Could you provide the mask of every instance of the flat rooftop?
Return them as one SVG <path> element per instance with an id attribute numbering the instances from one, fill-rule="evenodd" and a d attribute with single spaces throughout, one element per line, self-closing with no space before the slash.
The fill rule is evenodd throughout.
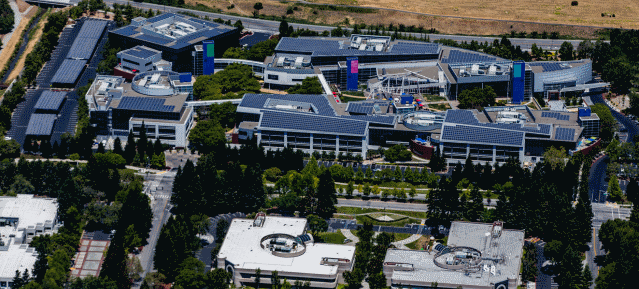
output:
<path id="1" fill-rule="evenodd" d="M 307 220 L 303 218 L 277 217 L 266 217 L 261 227 L 254 226 L 254 220 L 244 219 L 233 219 L 217 258 L 225 258 L 237 268 L 253 270 L 259 268 L 264 271 L 290 272 L 304 274 L 331 275 L 337 274 L 337 265 L 321 265 L 322 258 L 333 258 L 346 259 L 353 263 L 355 247 L 343 245 L 325 244 L 307 244 L 306 251 L 302 255 L 295 257 L 281 257 L 273 255 L 271 251 L 261 247 L 261 238 L 271 234 L 286 234 L 294 237 L 304 234 L 307 224 Z"/>
<path id="2" fill-rule="evenodd" d="M 532 71 L 535 73 L 551 72 L 569 69 L 578 67 L 591 62 L 591 60 L 587 59 L 572 61 L 552 61 L 544 62 L 546 61 L 535 62 L 531 62 L 525 63 L 530 66 Z"/>
<path id="3" fill-rule="evenodd" d="M 234 27 L 174 13 L 164 13 L 157 16 L 146 19 L 138 16 L 130 25 L 109 32 L 120 36 L 132 38 L 138 41 L 146 42 L 174 49 L 180 49 L 237 29 Z"/>
<path id="4" fill-rule="evenodd" d="M 500 237 L 494 238 L 485 235 L 491 236 L 493 224 L 462 222 L 452 222 L 447 247 L 469 247 L 481 251 L 481 258 L 490 258 L 497 259 L 501 261 L 483 260 L 484 264 L 493 265 L 495 269 L 493 274 L 482 269 L 468 274 L 461 270 L 445 269 L 435 264 L 434 259 L 437 252 L 393 249 L 388 250 L 384 263 L 412 264 L 413 270 L 409 271 L 393 270 L 391 277 L 393 284 L 409 284 L 413 282 L 428 283 L 437 282 L 440 286 L 449 287 L 465 286 L 490 287 L 497 283 L 510 279 L 518 278 L 524 241 L 524 231 L 503 229 Z"/>
<path id="5" fill-rule="evenodd" d="M 321 37 L 308 37 L 294 38 L 286 37 L 282 38 L 274 50 L 279 53 L 304 54 L 314 56 L 361 56 L 386 55 L 390 56 L 395 55 L 420 55 L 429 54 L 438 55 L 441 49 L 441 44 L 432 43 L 405 41 L 390 41 L 390 38 L 377 36 L 359 35 L 352 35 L 351 38 Z"/>
<path id="6" fill-rule="evenodd" d="M 28 245 L 14 244 L 12 240 L 7 251 L 0 251 L 0 281 L 4 282 L 11 281 L 15 275 L 16 270 L 23 272 L 28 269 L 30 273 L 33 271 L 34 265 L 37 260 L 38 253 L 31 247 L 26 246 Z M 9 238 L 2 238 L 5 242 L 9 242 Z"/>
<path id="7" fill-rule="evenodd" d="M 17 229 L 19 230 L 28 228 L 30 226 L 35 226 L 38 224 L 43 224 L 47 221 L 55 221 L 57 214 L 57 200 L 53 198 L 48 198 L 36 197 L 33 195 L 18 194 L 17 197 L 12 197 L 4 196 L 0 197 L 0 218 L 18 218 L 18 224 Z"/>

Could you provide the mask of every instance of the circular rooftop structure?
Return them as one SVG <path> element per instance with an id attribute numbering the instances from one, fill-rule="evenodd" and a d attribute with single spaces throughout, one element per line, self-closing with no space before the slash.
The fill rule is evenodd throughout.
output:
<path id="1" fill-rule="evenodd" d="M 404 114 L 401 119 L 402 119 L 403 123 L 407 128 L 419 131 L 427 131 L 441 128 L 446 115 L 424 111 L 417 111 Z"/>
<path id="2" fill-rule="evenodd" d="M 435 265 L 443 269 L 449 270 L 472 271 L 477 271 L 481 270 L 481 266 L 483 261 L 481 252 L 479 250 L 469 247 L 445 247 L 444 249 L 436 254 L 433 260 Z"/>
<path id="3" fill-rule="evenodd" d="M 312 240 L 308 235 L 296 236 L 285 234 L 270 234 L 263 237 L 260 241 L 260 245 L 262 249 L 269 251 L 275 256 L 291 258 L 303 255 L 306 251 L 306 244 Z"/>

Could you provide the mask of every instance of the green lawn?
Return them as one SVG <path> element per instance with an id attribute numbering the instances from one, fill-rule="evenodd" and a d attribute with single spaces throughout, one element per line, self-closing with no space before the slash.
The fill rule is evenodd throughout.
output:
<path id="1" fill-rule="evenodd" d="M 433 95 L 423 94 L 422 96 L 424 101 L 428 102 L 441 101 L 445 101 L 446 99 L 447 98 L 436 95 Z"/>
<path id="2" fill-rule="evenodd" d="M 340 244 L 344 244 L 344 241 L 346 238 L 342 233 L 338 231 L 339 232 L 331 233 L 326 232 L 314 234 L 315 241 L 321 243 Z"/>
<path id="3" fill-rule="evenodd" d="M 340 99 L 342 103 L 346 103 L 352 101 L 362 101 L 366 99 L 361 98 L 347 97 L 349 96 L 342 95 L 340 98 Z"/>
<path id="4" fill-rule="evenodd" d="M 347 207 L 337 207 L 337 213 L 348 214 L 361 214 L 379 212 L 385 212 L 399 214 L 407 216 L 413 218 L 426 219 L 426 212 L 408 211 L 392 210 L 388 210 L 369 208 Z"/>
<path id="5" fill-rule="evenodd" d="M 393 233 L 394 237 L 394 240 L 397 241 L 403 240 L 408 238 L 413 235 L 412 234 L 404 233 Z"/>
<path id="6" fill-rule="evenodd" d="M 385 226 L 400 227 L 405 227 L 405 225 L 412 223 L 421 223 L 421 220 L 409 218 L 404 219 L 391 222 L 384 222 L 378 221 L 368 216 L 364 215 L 359 215 L 361 216 L 356 216 L 356 219 L 359 224 L 370 223 L 373 225 Z"/>

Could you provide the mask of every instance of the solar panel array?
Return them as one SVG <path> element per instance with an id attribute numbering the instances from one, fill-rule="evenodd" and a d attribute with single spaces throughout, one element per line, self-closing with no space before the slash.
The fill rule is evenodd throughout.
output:
<path id="1" fill-rule="evenodd" d="M 36 135 L 38 136 L 51 135 L 55 121 L 56 115 L 54 114 L 32 114 L 27 127 L 26 135 Z"/>
<path id="2" fill-rule="evenodd" d="M 444 58 L 440 61 L 443 63 L 469 63 L 490 62 L 495 62 L 498 58 L 477 53 L 465 52 L 457 50 L 451 50 L 449 53 L 448 58 Z"/>
<path id="3" fill-rule="evenodd" d="M 452 141 L 491 144 L 517 146 L 523 146 L 523 142 L 525 134 L 524 132 L 512 131 L 493 128 L 470 126 L 457 124 L 459 125 L 444 125 L 442 130 L 441 139 L 443 141 Z"/>
<path id="4" fill-rule="evenodd" d="M 85 20 L 82 24 L 82 26 L 75 39 L 67 55 L 67 58 L 72 59 L 90 59 L 96 46 L 102 35 L 107 25 L 107 21 L 91 20 Z"/>
<path id="5" fill-rule="evenodd" d="M 538 134 L 550 135 L 551 131 L 551 125 L 547 124 L 537 124 L 534 126 L 525 126 L 521 124 L 512 124 L 490 123 L 481 123 L 475 116 L 472 111 L 468 110 L 448 110 L 445 118 L 445 122 L 450 123 L 463 124 L 477 126 L 519 131 Z"/>
<path id="6" fill-rule="evenodd" d="M 560 127 L 556 129 L 555 138 L 556 139 L 558 140 L 573 141 L 575 132 L 575 129 L 571 128 L 562 128 Z"/>
<path id="7" fill-rule="evenodd" d="M 289 113 L 274 111 L 263 111 L 259 126 L 262 128 L 270 128 L 282 130 L 295 130 L 309 132 L 314 132 L 340 134 L 348 134 L 362 136 L 366 135 L 367 126 L 367 122 L 334 117 L 294 113 Z"/>
<path id="8" fill-rule="evenodd" d="M 67 92 L 59 91 L 53 91 L 45 90 L 41 95 L 38 100 L 33 109 L 40 110 L 53 110 L 57 111 L 60 107 L 66 96 Z"/>
<path id="9" fill-rule="evenodd" d="M 145 111 L 168 112 L 173 112 L 176 106 L 170 105 L 164 105 L 165 100 L 156 98 L 146 97 L 123 97 L 118 105 L 118 109 L 132 110 Z"/>
<path id="10" fill-rule="evenodd" d="M 372 102 L 348 102 L 347 106 L 345 111 L 350 113 L 371 114 L 373 111 L 373 107 L 378 103 Z"/>
<path id="11" fill-rule="evenodd" d="M 144 48 L 146 47 L 140 46 L 136 46 L 136 47 L 123 51 L 123 53 L 139 58 L 146 59 L 151 57 L 159 53 L 159 52 L 154 51 Z"/>
<path id="12" fill-rule="evenodd" d="M 59 67 L 53 77 L 51 81 L 52 83 L 69 84 L 74 84 L 82 72 L 88 60 L 81 60 L 65 59 Z"/>
<path id="13" fill-rule="evenodd" d="M 171 39 L 167 39 L 153 36 L 145 34 L 138 35 L 140 36 L 135 37 L 136 39 L 148 41 L 156 44 L 165 45 L 174 41 L 176 40 Z"/>
<path id="14" fill-rule="evenodd" d="M 556 112 L 544 112 L 546 111 L 542 112 L 542 117 L 553 118 L 557 119 L 558 120 L 568 121 L 570 117 L 571 116 L 563 114 Z"/>
<path id="15" fill-rule="evenodd" d="M 390 51 L 393 53 L 408 54 L 413 54 L 417 53 L 422 54 L 435 54 L 439 53 L 439 48 L 440 48 L 439 44 L 433 43 L 423 43 L 401 42 L 396 43 L 398 44 L 393 45 Z"/>
<path id="16" fill-rule="evenodd" d="M 562 67 L 560 63 L 529 63 L 529 65 L 534 66 L 540 66 L 543 68 L 544 72 L 550 72 L 567 69 L 568 69 L 572 67 Z"/>

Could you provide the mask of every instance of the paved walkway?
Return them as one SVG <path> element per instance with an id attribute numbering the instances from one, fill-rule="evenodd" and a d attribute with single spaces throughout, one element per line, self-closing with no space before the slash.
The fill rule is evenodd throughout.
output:
<path id="1" fill-rule="evenodd" d="M 353 241 L 347 244 L 353 244 L 353 245 L 359 242 L 359 238 L 353 234 L 352 233 L 350 230 L 344 229 L 340 229 L 341 233 L 348 239 L 352 240 Z"/>
<path id="2" fill-rule="evenodd" d="M 395 245 L 396 248 L 403 249 L 411 249 L 404 245 L 416 241 L 423 235 L 417 234 L 415 234 L 405 239 L 398 241 L 390 243 L 394 245 Z"/>

